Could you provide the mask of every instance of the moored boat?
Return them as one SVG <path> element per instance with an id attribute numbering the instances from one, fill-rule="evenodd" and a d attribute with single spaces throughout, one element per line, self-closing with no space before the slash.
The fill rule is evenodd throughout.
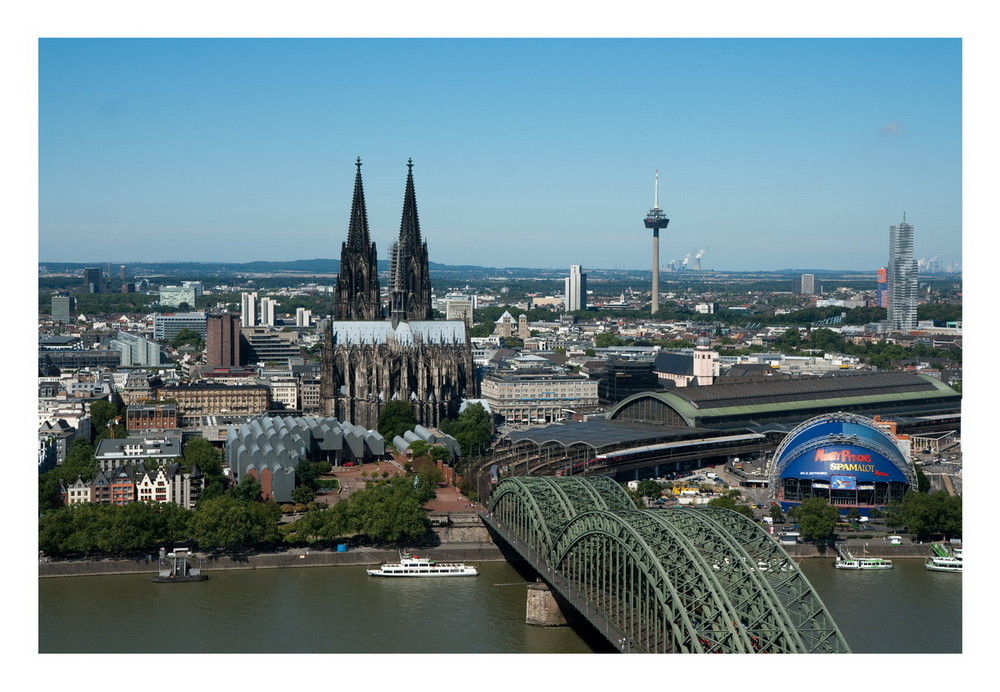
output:
<path id="1" fill-rule="evenodd" d="M 846 559 L 838 556 L 834 566 L 839 569 L 854 570 L 877 570 L 892 569 L 893 565 L 891 560 L 877 557 L 853 557 L 849 552 Z"/>
<path id="2" fill-rule="evenodd" d="M 380 567 L 366 570 L 369 576 L 392 577 L 441 577 L 474 576 L 479 575 L 476 567 L 462 563 L 452 562 L 438 562 L 432 559 L 408 554 L 401 554 L 399 563 L 383 563 Z"/>
<path id="3" fill-rule="evenodd" d="M 928 558 L 925 562 L 925 568 L 930 571 L 949 572 L 956 572 L 961 573 L 963 570 L 963 560 L 959 557 L 946 557 L 934 556 Z"/>

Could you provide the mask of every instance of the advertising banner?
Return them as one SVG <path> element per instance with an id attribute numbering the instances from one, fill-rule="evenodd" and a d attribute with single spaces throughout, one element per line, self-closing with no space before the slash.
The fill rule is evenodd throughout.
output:
<path id="1" fill-rule="evenodd" d="M 872 450 L 854 445 L 831 445 L 811 450 L 789 463 L 781 474 L 782 478 L 797 478 L 827 481 L 833 484 L 840 482 L 848 485 L 832 485 L 836 489 L 856 489 L 858 483 L 887 482 L 908 483 L 905 474 L 888 459 Z"/>

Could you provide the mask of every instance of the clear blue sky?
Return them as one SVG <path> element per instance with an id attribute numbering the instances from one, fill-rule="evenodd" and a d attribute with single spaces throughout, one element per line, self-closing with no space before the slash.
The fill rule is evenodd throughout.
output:
<path id="1" fill-rule="evenodd" d="M 788 268 L 873 269 L 886 264 L 889 227 L 906 216 L 916 229 L 915 255 L 960 264 L 962 247 L 962 43 L 956 39 L 690 39 L 42 39 L 39 44 L 39 261 L 96 262 L 337 258 L 347 229 L 356 157 L 361 156 L 370 225 L 381 259 L 398 232 L 408 157 L 412 157 L 421 223 L 432 262 L 491 266 L 649 268 L 651 239 L 641 220 L 653 201 L 653 170 L 660 169 L 660 204 L 672 222 L 661 238 L 661 265 L 705 249 L 704 269 L 759 270 Z"/>

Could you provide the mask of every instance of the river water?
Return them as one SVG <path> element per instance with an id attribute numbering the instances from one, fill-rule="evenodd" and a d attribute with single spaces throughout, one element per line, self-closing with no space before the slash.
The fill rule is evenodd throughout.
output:
<path id="1" fill-rule="evenodd" d="M 593 633 L 566 627 L 542 628 L 524 624 L 526 576 L 505 562 L 481 562 L 479 577 L 442 580 L 402 580 L 370 578 L 362 566 L 215 571 L 206 582 L 166 585 L 152 583 L 148 574 L 39 579 L 39 653 L 586 653 L 609 650 Z M 833 569 L 830 559 L 804 559 L 801 566 L 832 614 L 855 653 L 960 653 L 962 575 L 926 572 L 922 560 L 895 560 L 895 569 L 878 572 L 851 572 Z"/>

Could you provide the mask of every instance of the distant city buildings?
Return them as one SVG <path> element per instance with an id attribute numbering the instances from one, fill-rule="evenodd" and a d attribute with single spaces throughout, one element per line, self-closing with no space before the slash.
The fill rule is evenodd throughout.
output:
<path id="1" fill-rule="evenodd" d="M 51 316 L 53 321 L 68 324 L 75 318 L 75 297 L 66 295 L 54 295 L 51 300 Z"/>
<path id="2" fill-rule="evenodd" d="M 570 275 L 564 279 L 565 286 L 564 295 L 564 310 L 567 312 L 585 310 L 587 306 L 587 282 L 587 275 L 581 272 L 581 265 L 570 265 Z"/>
<path id="3" fill-rule="evenodd" d="M 909 331 L 915 329 L 917 325 L 918 264 L 913 255 L 914 227 L 906 222 L 904 213 L 902 223 L 890 227 L 890 243 L 889 262 L 887 270 L 888 286 L 888 311 L 887 318 L 888 328 L 893 331 Z"/>
<path id="4" fill-rule="evenodd" d="M 104 293 L 104 288 L 103 272 L 100 268 L 88 267 L 83 269 L 83 281 L 82 292 L 87 293 Z"/>
<path id="5" fill-rule="evenodd" d="M 876 295 L 875 303 L 877 307 L 886 308 L 888 307 L 888 297 L 887 276 L 887 272 L 886 268 L 879 268 L 877 272 Z"/>
<path id="6" fill-rule="evenodd" d="M 194 307 L 196 303 L 196 293 L 195 288 L 186 286 L 164 286 L 159 289 L 159 302 L 161 306 L 179 307 L 184 302 L 190 307 Z"/>
<path id="7" fill-rule="evenodd" d="M 815 294 L 815 274 L 802 274 L 800 278 L 800 293 L 803 295 L 810 296 Z"/>

